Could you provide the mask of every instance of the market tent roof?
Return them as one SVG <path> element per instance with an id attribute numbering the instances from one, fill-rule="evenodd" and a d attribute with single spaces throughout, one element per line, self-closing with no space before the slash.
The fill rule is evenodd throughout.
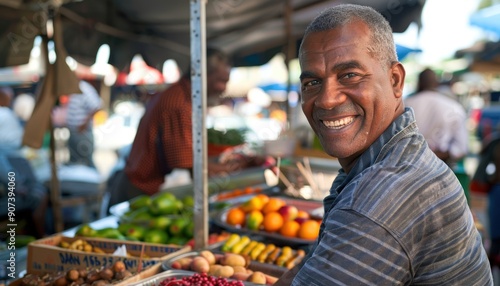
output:
<path id="1" fill-rule="evenodd" d="M 485 73 L 500 74 L 500 41 L 498 42 L 479 42 L 469 48 L 457 51 L 455 54 L 456 57 L 460 57 L 467 58 L 470 62 L 469 66 L 469 70 L 476 72 Z"/>
<path id="2" fill-rule="evenodd" d="M 69 56 L 86 65 L 93 65 L 98 48 L 105 43 L 111 47 L 110 63 L 120 69 L 127 68 L 135 54 L 141 54 L 148 65 L 159 69 L 166 59 L 175 59 L 181 67 L 187 68 L 190 57 L 190 1 L 168 0 L 62 0 L 56 2 L 64 2 L 54 11 L 62 16 L 64 46 Z M 229 0 L 208 0 L 206 7 L 206 33 L 208 45 L 219 47 L 233 56 L 235 66 L 255 66 L 268 62 L 277 52 L 284 52 L 289 42 L 296 48 L 308 23 L 324 8 L 342 3 L 351 3 L 367 5 L 377 9 L 389 20 L 394 32 L 404 32 L 412 22 L 420 23 L 421 14 L 425 1 L 403 0 L 398 1 L 382 0 L 274 0 L 233 1 Z M 50 17 L 51 5 L 55 0 L 0 0 L 0 67 L 17 65 L 27 63 L 33 40 Z"/>
<path id="3" fill-rule="evenodd" d="M 470 24 L 491 32 L 493 32 L 499 36 L 500 36 L 500 3 L 480 10 L 475 13 L 471 15 L 469 20 Z"/>

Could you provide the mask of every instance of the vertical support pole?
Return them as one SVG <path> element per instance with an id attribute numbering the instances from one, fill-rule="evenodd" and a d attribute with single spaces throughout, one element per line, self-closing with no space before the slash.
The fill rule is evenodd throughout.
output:
<path id="1" fill-rule="evenodd" d="M 191 74 L 192 96 L 192 112 L 193 154 L 194 208 L 194 223 L 195 229 L 194 233 L 195 249 L 201 249 L 206 247 L 208 242 L 208 206 L 207 149 L 205 120 L 206 116 L 206 45 L 206 17 L 205 10 L 206 0 L 191 0 L 190 10 L 191 12 L 190 21 L 191 43 Z"/>
<path id="2" fill-rule="evenodd" d="M 62 232 L 64 229 L 64 220 L 62 212 L 63 206 L 62 207 L 60 187 L 57 170 L 56 154 L 56 147 L 54 129 L 52 122 L 51 121 L 49 125 L 50 139 L 50 162 L 51 170 L 50 193 L 50 198 L 51 200 L 54 219 L 54 227 L 56 232 Z"/>
<path id="3" fill-rule="evenodd" d="M 296 56 L 296 45 L 295 40 L 293 36 L 292 25 L 292 19 L 293 9 L 292 5 L 291 0 L 285 0 L 285 20 L 286 50 L 285 63 L 287 71 L 286 105 L 287 123 L 287 129 L 291 129 L 295 126 L 292 126 L 293 116 L 295 112 L 290 106 L 289 99 L 289 95 L 291 91 L 291 80 L 290 63 L 292 59 Z"/>

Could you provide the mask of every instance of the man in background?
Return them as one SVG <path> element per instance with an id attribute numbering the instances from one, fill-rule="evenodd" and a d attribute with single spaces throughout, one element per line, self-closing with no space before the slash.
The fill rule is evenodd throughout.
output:
<path id="1" fill-rule="evenodd" d="M 0 219 L 2 222 L 8 218 L 8 211 L 13 204 L 10 200 L 11 196 L 10 192 L 15 193 L 16 220 L 21 228 L 23 220 L 27 224 L 19 231 L 40 238 L 46 234 L 45 224 L 46 212 L 49 201 L 49 196 L 48 191 L 36 177 L 29 162 L 24 156 L 21 151 L 21 144 L 24 131 L 20 119 L 11 108 L 11 104 L 14 94 L 12 88 L 0 88 L 0 193 Z M 12 189 L 12 179 L 16 183 Z M 3 224 L 0 228 L 4 228 Z"/>
<path id="2" fill-rule="evenodd" d="M 113 181 L 115 186 L 111 186 L 110 206 L 144 194 L 153 195 L 160 191 L 160 187 L 165 181 L 165 176 L 175 169 L 188 169 L 192 175 L 193 164 L 192 103 L 190 73 L 186 73 L 180 80 L 161 93 L 155 95 L 147 104 L 145 113 L 140 122 L 129 156 L 126 161 L 124 172 L 118 173 Z M 209 48 L 207 52 L 207 103 L 219 104 L 221 94 L 225 91 L 229 78 L 231 66 L 229 57 L 220 50 Z M 247 167 L 255 163 L 252 159 L 243 157 L 233 157 L 234 161 L 228 162 L 208 161 L 208 176 L 224 174 Z"/>
<path id="3" fill-rule="evenodd" d="M 439 158 L 446 162 L 450 167 L 454 168 L 456 163 L 463 159 L 467 155 L 468 149 L 468 131 L 466 127 L 467 116 L 464 107 L 457 101 L 438 91 L 439 83 L 438 77 L 433 70 L 426 68 L 418 75 L 418 83 L 416 93 L 412 95 L 405 100 L 405 105 L 409 107 L 413 108 L 419 130 L 424 136 L 429 146 Z"/>
<path id="4" fill-rule="evenodd" d="M 89 83 L 83 80 L 79 82 L 79 86 L 81 93 L 70 95 L 67 107 L 66 125 L 70 132 L 70 136 L 68 140 L 68 146 L 70 155 L 69 162 L 71 164 L 79 164 L 95 168 L 95 165 L 93 160 L 94 146 L 93 123 L 93 117 L 102 107 L 102 102 L 96 89 Z"/>

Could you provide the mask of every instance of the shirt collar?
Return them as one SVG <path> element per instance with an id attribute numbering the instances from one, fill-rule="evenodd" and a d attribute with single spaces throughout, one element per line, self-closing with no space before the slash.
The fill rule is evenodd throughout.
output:
<path id="1" fill-rule="evenodd" d="M 324 202 L 326 208 L 326 202 L 331 203 L 334 201 L 338 194 L 351 180 L 365 169 L 374 164 L 380 156 L 380 155 L 390 151 L 392 146 L 397 143 L 397 141 L 408 134 L 416 132 L 417 128 L 414 113 L 411 108 L 405 108 L 404 113 L 397 117 L 375 142 L 361 155 L 349 174 L 345 173 L 343 168 L 339 170 L 339 173 L 332 184 L 330 191 L 330 195 L 326 197 Z"/>

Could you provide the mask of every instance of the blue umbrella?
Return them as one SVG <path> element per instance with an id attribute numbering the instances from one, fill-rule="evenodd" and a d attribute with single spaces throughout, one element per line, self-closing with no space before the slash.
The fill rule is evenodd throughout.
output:
<path id="1" fill-rule="evenodd" d="M 470 16 L 469 20 L 470 24 L 481 28 L 484 30 L 496 33 L 500 37 L 500 4 L 496 4 L 498 5 L 491 6 L 487 8 L 482 9 L 475 13 Z"/>
<path id="2" fill-rule="evenodd" d="M 396 51 L 398 56 L 398 60 L 400 61 L 402 60 L 411 53 L 415 53 L 420 52 L 423 50 L 412 48 L 411 48 L 397 44 L 396 45 Z"/>

